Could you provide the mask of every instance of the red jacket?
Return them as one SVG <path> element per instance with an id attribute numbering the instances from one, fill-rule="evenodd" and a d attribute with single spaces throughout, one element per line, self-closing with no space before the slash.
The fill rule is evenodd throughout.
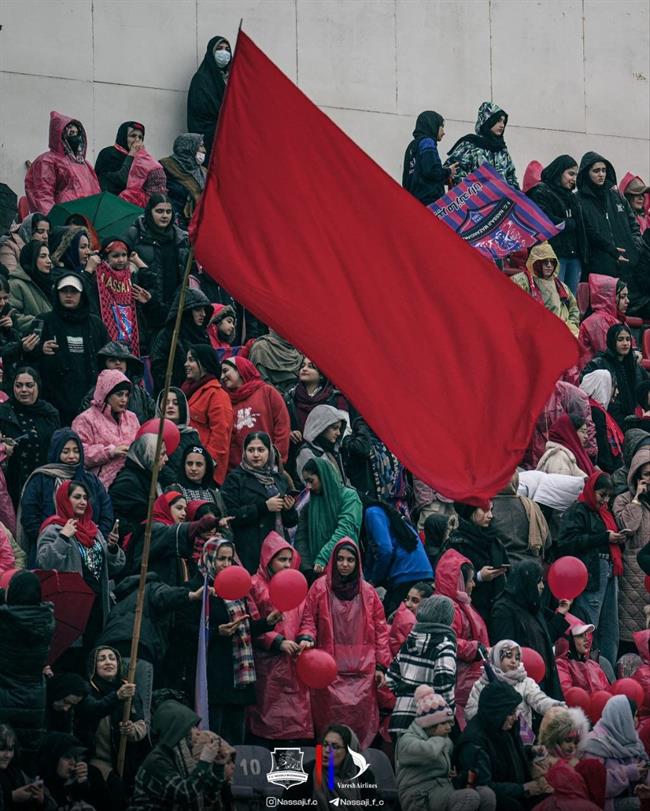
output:
<path id="1" fill-rule="evenodd" d="M 290 420 L 287 408 L 282 396 L 271 384 L 264 384 L 246 399 L 232 405 L 233 417 L 233 424 L 228 469 L 232 470 L 240 464 L 242 456 L 243 443 L 248 433 L 261 431 L 269 434 L 273 443 L 277 448 L 284 463 L 287 459 L 289 446 Z"/>
<path id="2" fill-rule="evenodd" d="M 206 449 L 215 463 L 214 480 L 218 485 L 222 485 L 228 472 L 228 462 L 233 424 L 233 411 L 230 399 L 218 380 L 212 379 L 192 394 L 188 401 L 190 419 L 188 423 L 198 431 L 201 443 Z"/>
<path id="3" fill-rule="evenodd" d="M 633 633 L 633 639 L 640 657 L 642 658 L 643 662 L 637 669 L 631 677 L 637 681 L 643 687 L 645 694 L 644 700 L 642 705 L 639 709 L 642 716 L 650 716 L 650 630 L 641 630 Z"/>
<path id="4" fill-rule="evenodd" d="M 305 601 L 298 608 L 283 612 L 282 619 L 271 631 L 255 639 L 255 661 L 257 704 L 248 708 L 248 724 L 253 735 L 269 740 L 310 739 L 314 737 L 309 691 L 296 676 L 295 658 L 279 650 L 279 644 L 284 639 L 295 641 L 300 628 Z M 290 549 L 293 553 L 292 568 L 299 569 L 300 555 L 277 532 L 271 532 L 265 539 L 261 548 L 259 569 L 253 577 L 249 600 L 255 604 L 261 616 L 267 616 L 274 609 L 269 594 L 271 577 L 268 567 L 273 557 L 283 549 Z"/>
<path id="5" fill-rule="evenodd" d="M 556 658 L 556 664 L 562 690 L 565 695 L 567 690 L 572 687 L 579 687 L 591 693 L 601 690 L 609 691 L 609 682 L 603 670 L 595 660 L 588 658 L 583 662 L 568 658 L 568 650 Z"/>
<path id="6" fill-rule="evenodd" d="M 402 602 L 394 613 L 392 622 L 390 628 L 389 642 L 388 642 L 391 658 L 395 658 L 402 645 L 406 640 L 416 621 L 415 614 Z"/>
<path id="7" fill-rule="evenodd" d="M 47 215 L 55 204 L 100 193 L 100 186 L 92 166 L 86 161 L 87 139 L 85 130 L 78 120 L 53 111 L 50 114 L 49 141 L 49 151 L 38 156 L 32 163 L 25 177 L 25 190 L 31 213 L 38 211 Z M 83 161 L 76 160 L 62 140 L 63 130 L 72 122 L 77 124 L 83 138 Z"/>
<path id="8" fill-rule="evenodd" d="M 578 339 L 582 349 L 581 362 L 586 365 L 595 355 L 606 349 L 606 337 L 609 327 L 625 322 L 623 316 L 619 317 L 616 298 L 616 285 L 618 280 L 613 277 L 596 274 L 590 274 L 589 278 L 590 300 L 590 305 L 593 311 L 580 325 Z"/>
<path id="9" fill-rule="evenodd" d="M 644 196 L 645 204 L 643 214 L 635 214 L 642 235 L 646 229 L 650 228 L 650 193 L 646 192 Z M 618 188 L 621 194 L 625 195 L 629 185 L 632 181 L 636 179 L 645 186 L 645 183 L 641 177 L 630 172 L 627 172 L 619 183 Z"/>
<path id="10" fill-rule="evenodd" d="M 385 669 L 390 665 L 391 658 L 388 646 L 388 632 L 383 607 L 374 588 L 363 579 L 362 567 L 359 561 L 359 594 L 349 602 L 335 599 L 332 590 L 332 572 L 339 545 L 351 542 L 349 538 L 343 538 L 337 543 L 329 560 L 324 574 L 313 583 L 307 597 L 300 634 L 313 640 L 317 648 L 324 650 L 335 658 L 339 673 L 328 689 L 311 690 L 313 719 L 316 735 L 321 736 L 329 723 L 347 724 L 358 736 L 362 750 L 369 747 L 378 730 L 379 720 L 375 674 L 377 664 Z"/>

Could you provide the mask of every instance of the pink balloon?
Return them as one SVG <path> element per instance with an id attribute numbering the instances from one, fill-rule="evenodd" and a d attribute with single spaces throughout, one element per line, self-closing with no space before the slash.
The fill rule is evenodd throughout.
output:
<path id="1" fill-rule="evenodd" d="M 546 674 L 546 665 L 541 655 L 536 651 L 530 648 L 525 647 L 521 647 L 522 662 L 528 676 L 539 684 L 544 678 Z"/>
<path id="2" fill-rule="evenodd" d="M 227 600 L 235 600 L 240 599 L 246 596 L 250 590 L 251 586 L 251 577 L 247 570 L 240 566 L 235 565 L 228 567 L 217 574 L 214 580 L 214 589 L 216 594 L 220 597 Z"/>
<path id="3" fill-rule="evenodd" d="M 285 569 L 275 574 L 271 579 L 269 587 L 269 596 L 274 607 L 281 612 L 288 611 L 298 607 L 304 600 L 307 595 L 308 589 L 307 581 L 303 574 L 295 569 Z"/>
<path id="4" fill-rule="evenodd" d="M 297 657 L 296 664 L 296 669 L 299 679 L 307 686 L 314 689 L 322 689 L 330 685 L 336 677 L 337 673 L 337 666 L 335 660 L 325 651 L 317 649 L 306 649 Z"/>
<path id="5" fill-rule="evenodd" d="M 615 681 L 611 686 L 612 695 L 624 695 L 634 701 L 639 708 L 644 702 L 645 692 L 641 684 L 633 678 L 623 678 Z"/>
<path id="6" fill-rule="evenodd" d="M 587 691 L 579 687 L 571 687 L 565 691 L 565 698 L 566 702 L 569 707 L 576 707 L 582 709 L 587 714 L 589 713 L 591 700 L 590 696 Z"/>
<path id="7" fill-rule="evenodd" d="M 176 451 L 180 443 L 180 433 L 176 425 L 170 419 L 164 419 L 163 434 L 163 439 L 167 455 L 170 456 Z M 159 418 L 152 418 L 141 425 L 135 437 L 138 438 L 146 434 L 157 434 L 159 427 Z"/>
<path id="8" fill-rule="evenodd" d="M 548 570 L 547 578 L 549 587 L 554 596 L 559 600 L 573 600 L 583 592 L 588 582 L 588 573 L 585 564 L 578 558 L 571 556 L 565 556 L 555 561 Z"/>

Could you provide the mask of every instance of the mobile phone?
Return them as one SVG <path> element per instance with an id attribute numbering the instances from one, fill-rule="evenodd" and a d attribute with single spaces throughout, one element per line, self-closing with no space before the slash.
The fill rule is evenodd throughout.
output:
<path id="1" fill-rule="evenodd" d="M 31 329 L 32 333 L 36 335 L 40 340 L 42 336 L 44 325 L 44 321 L 41 319 L 34 319 Z"/>
<path id="2" fill-rule="evenodd" d="M 495 568 L 503 569 L 504 570 L 508 570 L 511 568 L 511 564 L 503 564 Z"/>
<path id="3" fill-rule="evenodd" d="M 299 496 L 302 491 L 294 489 L 287 491 L 287 495 L 291 497 L 296 498 Z"/>
<path id="4" fill-rule="evenodd" d="M 629 535 L 634 534 L 635 531 L 631 529 L 627 528 L 623 528 L 618 531 L 622 534 Z"/>

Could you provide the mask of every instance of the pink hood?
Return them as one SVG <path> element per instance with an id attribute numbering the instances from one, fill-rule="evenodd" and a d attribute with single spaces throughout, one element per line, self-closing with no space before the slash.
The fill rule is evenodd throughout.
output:
<path id="1" fill-rule="evenodd" d="M 85 130 L 83 126 L 79 120 L 59 113 L 55 111 L 51 111 L 50 116 L 49 139 L 48 145 L 51 150 L 62 156 L 69 155 L 69 150 L 64 146 L 62 136 L 64 130 L 70 123 L 74 123 L 78 126 L 83 138 L 83 157 L 86 158 L 87 144 L 87 138 Z"/>
<path id="2" fill-rule="evenodd" d="M 592 310 L 601 310 L 610 314 L 616 317 L 618 313 L 616 299 L 616 286 L 618 279 L 613 277 L 596 274 L 589 274 L 590 303 Z"/>
<path id="3" fill-rule="evenodd" d="M 125 382 L 131 385 L 129 379 L 121 371 L 114 369 L 110 370 L 106 369 L 101 371 L 97 379 L 95 390 L 93 395 L 92 404 L 101 410 L 103 410 L 106 398 L 111 390 L 119 384 Z"/>
<path id="4" fill-rule="evenodd" d="M 522 187 L 525 194 L 532 188 L 541 183 L 541 174 L 544 167 L 539 161 L 533 160 L 527 165 L 523 179 L 523 185 Z"/>

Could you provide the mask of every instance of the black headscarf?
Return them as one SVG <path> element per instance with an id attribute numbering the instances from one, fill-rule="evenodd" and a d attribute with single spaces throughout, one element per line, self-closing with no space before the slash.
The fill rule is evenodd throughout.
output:
<path id="1" fill-rule="evenodd" d="M 128 132 L 129 128 L 141 131 L 144 139 L 145 129 L 144 125 L 139 122 L 133 121 L 125 121 L 118 128 L 115 141 L 116 145 L 121 147 L 128 152 L 129 148 L 127 140 Z"/>
<path id="2" fill-rule="evenodd" d="M 608 329 L 606 340 L 607 346 L 606 354 L 615 372 L 618 391 L 617 401 L 624 415 L 630 415 L 634 413 L 636 406 L 636 362 L 632 349 L 622 362 L 618 356 L 616 350 L 616 344 L 617 338 L 621 332 L 626 332 L 631 335 L 630 328 L 623 324 L 616 324 Z"/>
<path id="3" fill-rule="evenodd" d="M 595 152 L 588 152 L 583 155 L 580 164 L 577 179 L 577 186 L 580 191 L 590 193 L 598 200 L 603 201 L 607 191 L 617 184 L 616 174 L 613 165 L 607 160 L 599 154 Z M 589 175 L 589 169 L 597 162 L 603 162 L 606 167 L 606 178 L 603 186 L 598 186 L 593 183 Z"/>
<path id="4" fill-rule="evenodd" d="M 573 199 L 573 192 L 565 188 L 561 185 L 561 175 L 568 169 L 574 166 L 577 168 L 577 161 L 570 155 L 563 154 L 557 157 L 541 171 L 541 181 L 551 187 L 554 193 L 570 201 Z"/>
<path id="5" fill-rule="evenodd" d="M 413 132 L 413 138 L 416 140 L 426 137 L 432 138 L 437 141 L 438 133 L 440 128 L 444 123 L 444 117 L 435 111 L 424 111 L 418 115 L 415 128 Z"/>
<path id="6" fill-rule="evenodd" d="M 360 587 L 359 552 L 355 544 L 351 542 L 346 542 L 337 545 L 333 553 L 334 559 L 332 562 L 332 591 L 338 599 L 345 601 L 349 601 L 358 595 Z M 335 557 L 341 550 L 346 550 L 354 555 L 356 563 L 355 569 L 351 574 L 344 577 L 339 573 Z"/>
<path id="7" fill-rule="evenodd" d="M 36 241 L 32 241 L 24 245 L 21 250 L 19 259 L 21 267 L 30 278 L 47 298 L 50 299 L 53 282 L 52 270 L 50 273 L 44 273 L 37 269 L 36 264 L 39 252 L 44 243 Z"/>
<path id="8" fill-rule="evenodd" d="M 173 222 L 173 217 L 168 226 L 164 229 L 159 227 L 155 222 L 152 215 L 152 209 L 161 203 L 167 203 L 172 204 L 172 200 L 167 194 L 159 193 L 155 193 L 150 196 L 144 212 L 144 222 L 148 233 L 160 242 L 172 242 L 175 238 L 175 232 Z"/>
<path id="9" fill-rule="evenodd" d="M 114 648 L 109 645 L 99 645 L 90 652 L 88 660 L 88 678 L 92 686 L 103 696 L 109 695 L 117 691 L 124 681 L 121 674 L 122 666 L 121 654 Z M 111 650 L 116 656 L 118 665 L 115 677 L 111 680 L 105 679 L 99 676 L 96 671 L 98 653 L 102 650 Z"/>
<path id="10" fill-rule="evenodd" d="M 42 599 L 40 581 L 36 574 L 30 571 L 23 570 L 14 574 L 9 583 L 6 594 L 6 605 L 36 606 L 40 604 Z"/>
<path id="11" fill-rule="evenodd" d="M 538 585 L 543 575 L 542 568 L 539 562 L 532 559 L 527 559 L 514 564 L 508 576 L 505 591 L 514 602 L 531 613 L 535 614 L 539 611 L 541 604 L 541 596 L 538 590 Z"/>
<path id="12" fill-rule="evenodd" d="M 211 489 L 214 485 L 213 477 L 214 471 L 214 463 L 211 457 L 205 448 L 200 443 L 187 445 L 183 453 L 179 473 L 177 477 L 177 483 L 188 490 Z M 200 454 L 206 462 L 206 470 L 200 482 L 191 481 L 186 475 L 185 466 L 188 455 L 192 453 Z M 210 506 L 214 507 L 214 503 Z"/>

